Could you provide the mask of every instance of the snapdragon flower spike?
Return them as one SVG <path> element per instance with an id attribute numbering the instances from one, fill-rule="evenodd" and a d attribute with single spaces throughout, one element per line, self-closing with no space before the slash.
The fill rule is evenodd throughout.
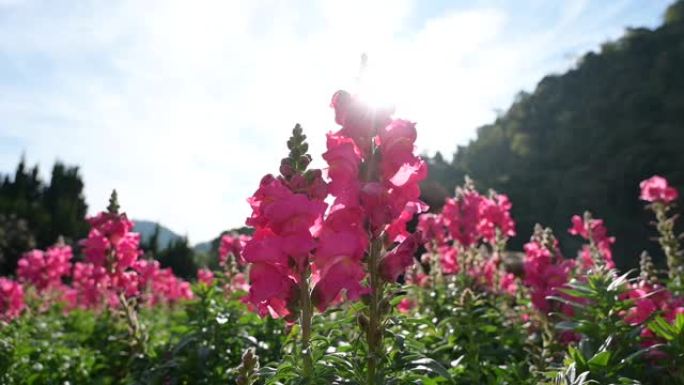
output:
<path id="1" fill-rule="evenodd" d="M 120 214 L 116 191 L 113 191 L 108 210 L 88 219 L 91 229 L 87 238 L 81 242 L 87 260 L 97 266 L 104 266 L 112 274 L 119 273 L 133 266 L 142 252 L 139 248 L 140 235 L 132 232 L 133 222 L 129 220 L 125 214 Z"/>
<path id="2" fill-rule="evenodd" d="M 497 241 L 497 236 L 508 238 L 515 236 L 515 223 L 512 218 L 510 212 L 512 204 L 506 195 L 497 193 L 492 191 L 489 197 L 481 201 L 479 211 L 480 218 L 477 229 L 481 237 L 486 241 L 493 244 Z"/>
<path id="3" fill-rule="evenodd" d="M 85 309 L 97 309 L 107 302 L 106 300 L 110 294 L 111 278 L 103 266 L 97 266 L 91 263 L 86 263 L 78 262 L 74 264 L 72 286 L 75 292 L 72 294 L 73 298 L 73 305 Z"/>
<path id="4" fill-rule="evenodd" d="M 467 179 L 464 188 L 458 187 L 456 193 L 456 198 L 447 198 L 442 211 L 443 223 L 447 227 L 450 237 L 465 249 L 474 245 L 479 241 L 481 237 L 478 231 L 478 227 L 480 220 L 480 208 L 484 199 L 475 189 L 471 181 Z"/>
<path id="5" fill-rule="evenodd" d="M 623 319 L 630 325 L 640 328 L 641 346 L 645 348 L 664 342 L 654 335 L 654 333 L 648 328 L 647 321 L 652 320 L 656 314 L 662 316 L 664 320 L 672 324 L 678 314 L 684 314 L 684 299 L 676 296 L 665 287 L 642 280 L 640 280 L 631 285 L 628 291 L 619 298 L 624 301 L 630 301 L 633 305 L 631 308 L 622 314 Z M 663 353 L 656 350 L 648 354 L 650 355 L 658 355 Z"/>
<path id="6" fill-rule="evenodd" d="M 560 290 L 569 280 L 571 272 L 574 266 L 574 260 L 564 260 L 558 248 L 558 244 L 550 229 L 543 229 L 538 224 L 530 242 L 524 245 L 525 256 L 524 267 L 524 285 L 530 288 L 531 294 L 531 299 L 533 306 L 543 313 L 548 313 L 557 302 L 552 302 L 546 298 L 550 296 L 565 296 Z M 562 310 L 567 313 L 572 312 L 570 308 L 566 306 Z"/>
<path id="7" fill-rule="evenodd" d="M 282 174 L 276 177 L 269 174 L 262 178 L 259 188 L 248 201 L 252 209 L 252 215 L 246 220 L 246 224 L 255 228 L 254 236 L 244 246 L 243 257 L 250 265 L 250 285 L 247 300 L 253 304 L 262 316 L 269 314 L 275 318 L 287 316 L 291 319 L 296 316 L 297 300 L 296 289 L 302 277 L 310 269 L 311 255 L 318 243 L 316 237 L 320 231 L 323 216 L 328 205 L 324 202 L 327 192 L 327 187 L 319 170 L 306 170 L 311 158 L 306 152 L 308 148 L 301 127 L 297 124 L 288 143 L 290 155 L 282 160 L 280 170 Z"/>
<path id="8" fill-rule="evenodd" d="M 584 217 L 577 215 L 572 216 L 572 227 L 568 230 L 570 234 L 580 236 L 591 243 L 582 247 L 579 257 L 580 263 L 580 268 L 587 270 L 598 264 L 611 269 L 615 267 L 612 257 L 612 252 L 611 248 L 616 238 L 608 236 L 606 227 L 601 219 L 593 219 L 589 212 L 585 212 Z"/>
<path id="9" fill-rule="evenodd" d="M 17 275 L 20 281 L 31 284 L 40 292 L 49 289 L 55 289 L 62 286 L 62 278 L 70 275 L 71 271 L 71 260 L 73 256 L 71 247 L 63 244 L 58 244 L 44 251 L 36 249 L 25 253 L 18 262 Z"/>
<path id="10" fill-rule="evenodd" d="M 161 303 L 169 303 L 193 297 L 189 283 L 177 278 L 170 269 L 161 269 L 157 261 L 138 260 L 142 252 L 139 247 L 140 235 L 132 232 L 133 224 L 124 214 L 119 213 L 116 191 L 113 191 L 108 210 L 88 219 L 91 229 L 86 240 L 80 241 L 87 261 L 75 263 L 73 270 L 72 289 L 65 294 L 72 307 L 100 309 L 104 305 L 115 309 L 121 305 L 121 295 L 127 299 L 135 297 L 140 299 L 149 306 Z"/>
<path id="11" fill-rule="evenodd" d="M 327 150 L 322 157 L 328 164 L 329 191 L 335 201 L 321 228 L 319 245 L 314 258 L 317 267 L 313 295 L 314 301 L 320 310 L 324 309 L 344 291 L 348 299 L 354 300 L 369 290 L 360 284 L 365 276 L 364 259 L 370 243 L 370 237 L 378 238 L 383 232 L 389 244 L 407 242 L 400 250 L 388 256 L 386 279 L 395 280 L 398 273 L 413 263 L 412 255 L 417 244 L 405 226 L 414 216 L 426 210 L 427 206 L 419 200 L 419 183 L 427 176 L 427 167 L 424 161 L 413 153 L 416 136 L 415 124 L 409 121 L 391 118 L 392 109 L 374 109 L 344 91 L 338 91 L 333 97 L 331 105 L 335 111 L 335 120 L 341 127 L 338 131 L 327 135 Z"/>
<path id="12" fill-rule="evenodd" d="M 8 322 L 19 316 L 25 307 L 24 298 L 24 292 L 23 287 L 19 283 L 4 277 L 0 277 L 0 321 L 4 321 Z"/>
<path id="13" fill-rule="evenodd" d="M 197 278 L 198 282 L 202 283 L 208 286 L 210 286 L 213 282 L 214 278 L 214 274 L 213 273 L 210 269 L 202 268 L 203 269 L 198 269 L 197 274 Z"/>
<path id="14" fill-rule="evenodd" d="M 244 264 L 244 260 L 242 256 L 242 251 L 246 242 L 251 238 L 246 235 L 236 235 L 228 233 L 221 237 L 219 248 L 219 264 L 222 266 L 226 266 L 230 257 L 231 257 L 240 265 Z"/>

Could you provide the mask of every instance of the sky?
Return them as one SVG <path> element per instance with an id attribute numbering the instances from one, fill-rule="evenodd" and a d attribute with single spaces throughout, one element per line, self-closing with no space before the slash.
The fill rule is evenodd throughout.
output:
<path id="1" fill-rule="evenodd" d="M 277 172 L 279 160 L 287 154 L 286 141 L 295 123 L 301 123 L 309 139 L 311 152 L 319 167 L 326 132 L 336 129 L 328 102 L 338 88 L 363 93 L 373 102 L 395 104 L 398 116 L 417 122 L 419 151 L 430 155 L 439 150 L 448 156 L 475 137 L 477 127 L 490 122 L 508 107 L 520 90 L 531 91 L 543 75 L 568 71 L 585 52 L 598 49 L 603 42 L 620 37 L 626 27 L 657 27 L 670 0 L 478 0 L 462 1 L 430 0 L 258 1 L 94 0 L 64 1 L 0 0 L 0 173 L 12 173 L 23 153 L 28 164 L 39 164 L 45 179 L 55 160 L 80 167 L 90 214 L 105 209 L 111 189 L 117 189 L 122 207 L 132 218 L 158 221 L 195 243 L 210 240 L 223 230 L 242 225 L 250 212 L 245 199 L 255 191 L 263 174 Z M 369 59 L 365 72 L 359 78 L 360 58 L 364 52 Z"/>

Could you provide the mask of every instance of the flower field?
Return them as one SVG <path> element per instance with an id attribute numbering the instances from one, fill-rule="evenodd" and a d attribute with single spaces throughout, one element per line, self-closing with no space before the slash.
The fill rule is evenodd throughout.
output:
<path id="1" fill-rule="evenodd" d="M 426 384 L 684 384 L 684 255 L 676 229 L 678 192 L 657 175 L 634 187 L 634 194 L 652 214 L 654 242 L 658 242 L 667 266 L 657 266 L 646 252 L 641 255 L 639 271 L 618 271 L 614 265 L 610 225 L 588 212 L 568 217 L 568 229 L 518 228 L 510 212 L 513 204 L 503 192 L 480 191 L 468 177 L 436 213 L 421 201 L 421 184 L 429 173 L 427 163 L 415 153 L 416 123 L 393 117 L 393 109 L 372 107 L 343 90 L 331 98 L 337 129 L 327 134 L 323 169 L 314 169 L 303 129 L 296 125 L 277 173 L 264 176 L 248 202 L 253 213 L 246 221 L 252 235 L 225 234 L 220 241 L 218 270 L 200 269 L 194 282 L 183 280 L 153 259 L 144 259 L 139 238 L 114 192 L 106 209 L 89 219 L 89 236 L 72 246 L 59 242 L 46 250 L 26 250 L 13 277 L 0 277 L 0 384 Z M 584 243 L 575 255 L 562 255 L 554 232 L 568 232 Z M 506 241 L 518 232 L 531 235 L 523 250 L 508 250 Z"/>

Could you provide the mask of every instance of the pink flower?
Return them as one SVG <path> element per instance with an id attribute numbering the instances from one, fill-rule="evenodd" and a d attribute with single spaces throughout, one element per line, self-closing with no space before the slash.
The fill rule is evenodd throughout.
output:
<path id="1" fill-rule="evenodd" d="M 128 233 L 133 229 L 133 222 L 127 219 L 126 214 L 114 214 L 107 212 L 101 212 L 94 217 L 88 218 L 88 222 L 90 223 L 91 227 L 96 229 L 111 242 L 115 244 Z"/>
<path id="2" fill-rule="evenodd" d="M 403 314 L 409 313 L 415 306 L 415 302 L 408 298 L 404 298 L 397 304 L 397 308 L 400 313 L 405 313 Z"/>
<path id="3" fill-rule="evenodd" d="M 590 218 L 586 221 L 578 215 L 574 215 L 571 220 L 572 225 L 569 231 L 570 234 L 580 236 L 586 240 L 593 241 L 606 266 L 613 269 L 615 265 L 612 259 L 612 252 L 611 248 L 616 238 L 607 236 L 607 230 L 603 223 L 603 220 Z M 588 268 L 593 266 L 594 262 L 591 256 L 591 251 L 588 247 L 584 247 L 580 255 L 581 265 L 582 268 Z"/>
<path id="4" fill-rule="evenodd" d="M 418 214 L 427 210 L 427 206 L 417 200 L 406 204 L 404 209 L 394 221 L 390 223 L 386 231 L 388 240 L 392 242 L 403 242 L 410 234 L 406 227 L 409 222 Z M 422 238 L 420 243 L 426 238 Z"/>
<path id="5" fill-rule="evenodd" d="M 449 231 L 449 235 L 461 245 L 466 248 L 476 243 L 479 238 L 479 234 L 477 230 L 477 226 L 479 222 L 480 204 L 484 198 L 476 192 L 465 190 L 462 195 L 456 198 L 448 198 L 443 208 L 442 214 L 445 224 Z"/>
<path id="6" fill-rule="evenodd" d="M 507 273 L 502 275 L 500 282 L 501 290 L 508 295 L 515 296 L 517 292 L 518 288 L 517 283 L 517 279 L 513 273 Z"/>
<path id="7" fill-rule="evenodd" d="M 438 249 L 439 258 L 441 269 L 443 274 L 448 275 L 456 274 L 460 271 L 460 267 L 458 263 L 458 251 L 455 247 L 447 246 L 443 246 Z"/>
<path id="8" fill-rule="evenodd" d="M 328 151 L 321 156 L 328 164 L 327 174 L 331 181 L 329 185 L 329 192 L 337 198 L 336 203 L 346 204 L 355 202 L 357 201 L 360 188 L 360 183 L 358 180 L 359 167 L 361 163 L 361 153 L 352 139 L 342 136 L 336 136 L 328 133 L 327 142 Z"/>
<path id="9" fill-rule="evenodd" d="M 317 273 L 315 279 L 316 282 L 312 293 L 312 297 L 315 304 L 320 311 L 324 311 L 338 296 L 343 289 L 346 293 L 347 299 L 353 301 L 358 299 L 361 295 L 366 293 L 368 289 L 362 286 L 359 282 L 365 277 L 365 272 L 359 261 L 347 256 L 342 255 L 329 260 Z"/>
<path id="10" fill-rule="evenodd" d="M 251 239 L 251 237 L 244 235 L 239 235 L 225 234 L 221 237 L 219 249 L 219 262 L 222 267 L 227 263 L 229 255 L 232 255 L 238 264 L 244 264 L 244 260 L 242 256 L 242 251 L 247 241 Z"/>
<path id="11" fill-rule="evenodd" d="M 526 257 L 524 263 L 524 272 L 525 274 L 523 282 L 531 291 L 531 300 L 533 305 L 542 312 L 547 312 L 551 310 L 551 303 L 546 297 L 553 295 L 564 295 L 557 290 L 568 282 L 570 273 L 573 266 L 573 261 L 558 259 L 545 247 L 538 241 L 534 240 L 524 245 Z"/>
<path id="12" fill-rule="evenodd" d="M 49 288 L 54 288 L 62 284 L 62 278 L 70 274 L 72 253 L 71 247 L 58 245 L 50 248 L 44 252 L 40 250 L 33 250 L 24 254 L 18 262 L 17 274 L 20 281 L 29 283 L 36 287 L 39 292 Z"/>
<path id="13" fill-rule="evenodd" d="M 126 214 L 117 214 L 106 212 L 101 212 L 96 216 L 88 219 L 92 227 L 88 235 L 87 239 L 80 241 L 87 261 L 98 266 L 104 266 L 107 270 L 113 274 L 122 272 L 131 267 L 143 252 L 139 250 L 140 234 L 130 232 L 134 224 L 126 218 Z"/>
<path id="14" fill-rule="evenodd" d="M 419 244 L 420 234 L 415 234 L 412 236 L 407 238 L 386 255 L 383 258 L 380 263 L 380 271 L 383 278 L 390 282 L 395 282 L 400 275 L 404 274 L 405 270 L 415 263 L 414 255 Z"/>
<path id="15" fill-rule="evenodd" d="M 72 285 L 76 292 L 78 306 L 82 308 L 98 308 L 104 304 L 104 299 L 108 293 L 108 289 L 111 283 L 110 277 L 102 266 L 97 266 L 91 263 L 84 263 L 78 262 L 74 265 L 73 274 L 73 280 Z"/>
<path id="16" fill-rule="evenodd" d="M 138 295 L 140 291 L 139 290 L 139 280 L 136 272 L 131 270 L 126 271 L 118 272 L 111 276 L 111 286 L 113 290 L 117 293 L 123 293 L 125 297 L 130 298 Z"/>
<path id="17" fill-rule="evenodd" d="M 495 194 L 490 198 L 486 198 L 481 201 L 480 205 L 480 220 L 477 227 L 478 231 L 483 238 L 490 243 L 496 241 L 496 230 L 498 229 L 503 237 L 509 237 L 515 236 L 515 224 L 510 214 L 512 204 L 506 195 L 502 194 Z"/>
<path id="18" fill-rule="evenodd" d="M 212 284 L 214 279 L 214 275 L 212 271 L 208 269 L 204 268 L 197 270 L 197 273 L 198 281 L 208 286 Z"/>
<path id="19" fill-rule="evenodd" d="M 357 98 L 352 96 L 345 91 L 338 91 L 333 96 L 331 104 L 335 111 L 335 121 L 343 127 L 337 134 L 351 138 L 364 153 L 369 153 L 372 143 L 373 138 L 377 135 L 379 129 L 386 126 L 390 123 L 390 117 L 394 109 L 374 109 L 370 107 Z"/>
<path id="20" fill-rule="evenodd" d="M 5 277 L 0 277 L 0 320 L 10 321 L 20 315 L 25 306 L 24 301 L 24 294 L 23 287 L 18 283 Z"/>
<path id="21" fill-rule="evenodd" d="M 426 243 L 426 247 L 431 247 L 430 243 L 433 242 L 438 246 L 444 244 L 446 241 L 446 230 L 443 224 L 443 220 L 441 215 L 426 213 L 427 214 L 420 214 L 417 226 L 417 230 L 422 233 L 424 242 Z"/>
<path id="22" fill-rule="evenodd" d="M 342 208 L 331 212 L 325 220 L 319 235 L 318 247 L 316 251 L 316 263 L 322 266 L 326 264 L 326 260 L 340 256 L 345 256 L 360 261 L 364 255 L 369 243 L 368 236 L 363 226 L 363 211 L 357 207 L 352 207 L 348 208 Z"/>
<path id="23" fill-rule="evenodd" d="M 678 192 L 675 188 L 668 185 L 668 181 L 663 177 L 655 175 L 650 178 L 645 180 L 640 183 L 641 192 L 640 199 L 649 202 L 655 202 L 670 203 L 678 199 Z"/>
<path id="24" fill-rule="evenodd" d="M 249 301 L 255 305 L 260 315 L 263 316 L 269 314 L 274 318 L 284 317 L 291 313 L 288 309 L 288 304 L 295 295 L 296 287 L 296 281 L 283 269 L 270 264 L 260 263 L 253 263 L 250 270 L 250 280 L 251 284 L 248 297 Z"/>
<path id="25" fill-rule="evenodd" d="M 224 289 L 228 292 L 242 291 L 243 292 L 249 292 L 250 286 L 244 274 L 242 273 L 238 273 L 233 276 L 231 281 Z"/>

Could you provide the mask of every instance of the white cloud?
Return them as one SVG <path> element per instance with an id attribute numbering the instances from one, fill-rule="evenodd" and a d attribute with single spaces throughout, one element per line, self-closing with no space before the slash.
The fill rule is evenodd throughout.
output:
<path id="1" fill-rule="evenodd" d="M 0 75 L 0 137 L 24 142 L 15 152 L 0 154 L 0 169 L 9 171 L 24 148 L 30 161 L 39 161 L 45 170 L 56 158 L 81 165 L 86 183 L 86 194 L 92 213 L 105 207 L 110 188 L 118 188 L 123 206 L 132 217 L 157 220 L 199 242 L 209 238 L 223 229 L 241 225 L 249 210 L 244 199 L 252 193 L 263 173 L 274 172 L 286 151 L 284 143 L 294 122 L 302 122 L 309 137 L 315 157 L 323 151 L 324 133 L 334 128 L 328 103 L 337 88 L 354 86 L 362 51 L 370 55 L 367 84 L 381 86 L 398 105 L 399 114 L 419 122 L 420 149 L 450 151 L 474 136 L 474 128 L 493 119 L 495 108 L 504 108 L 519 89 L 530 87 L 538 77 L 568 61 L 548 61 L 565 47 L 577 19 L 586 12 L 586 1 L 569 2 L 559 27 L 541 31 L 536 35 L 513 38 L 510 32 L 516 25 L 506 9 L 487 7 L 454 9 L 420 21 L 413 16 L 424 3 L 410 0 L 293 2 L 215 1 L 83 1 L 68 8 L 54 2 L 5 1 L 0 4 L 0 68 L 11 68 L 15 73 Z"/>

